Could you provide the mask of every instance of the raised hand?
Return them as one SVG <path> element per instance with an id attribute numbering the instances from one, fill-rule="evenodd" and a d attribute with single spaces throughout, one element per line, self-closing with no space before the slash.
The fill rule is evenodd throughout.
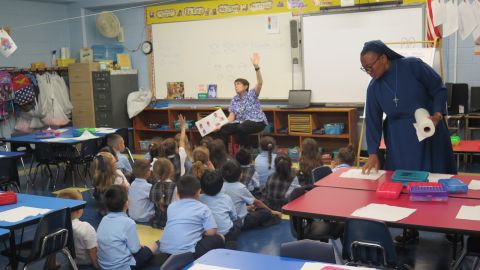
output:
<path id="1" fill-rule="evenodd" d="M 258 53 L 254 53 L 251 58 L 252 65 L 253 64 L 256 68 L 259 64 L 260 58 Z"/>

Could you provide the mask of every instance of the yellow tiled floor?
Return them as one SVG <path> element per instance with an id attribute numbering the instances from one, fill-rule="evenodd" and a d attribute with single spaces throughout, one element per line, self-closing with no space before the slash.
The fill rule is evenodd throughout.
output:
<path id="1" fill-rule="evenodd" d="M 160 239 L 160 238 L 163 234 L 163 230 L 159 229 L 156 229 L 146 225 L 137 224 L 137 231 L 141 245 L 149 245 Z"/>

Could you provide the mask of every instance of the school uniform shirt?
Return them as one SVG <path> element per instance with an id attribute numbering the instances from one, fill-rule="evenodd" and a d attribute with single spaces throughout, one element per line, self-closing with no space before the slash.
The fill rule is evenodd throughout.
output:
<path id="1" fill-rule="evenodd" d="M 274 161 L 277 155 L 274 153 L 272 153 L 272 157 L 270 165 L 270 169 L 268 169 L 269 164 L 268 161 L 268 151 L 261 151 L 257 157 L 255 159 L 255 169 L 259 176 L 259 180 L 261 188 L 265 187 L 265 185 L 267 181 L 269 176 L 275 172 L 275 170 Z"/>
<path id="2" fill-rule="evenodd" d="M 168 219 L 164 231 L 163 235 L 160 241 L 159 248 L 160 252 L 171 254 L 176 254 L 186 252 L 190 252 L 194 253 L 196 244 L 201 240 L 205 231 L 217 228 L 217 225 L 210 209 L 204 204 L 197 200 L 188 198 L 186 199 L 181 199 L 169 205 L 167 212 Z"/>
<path id="3" fill-rule="evenodd" d="M 141 222 L 148 222 L 150 218 L 154 215 L 155 211 L 153 202 L 151 202 L 149 196 L 152 185 L 144 179 L 140 178 L 136 178 L 132 183 L 128 192 L 129 196 L 129 208 L 128 212 L 130 217 L 136 221 Z"/>
<path id="4" fill-rule="evenodd" d="M 183 176 L 185 174 L 186 170 L 185 164 L 187 159 L 187 154 L 184 148 L 185 147 L 179 147 L 178 155 L 179 159 L 179 164 L 174 164 L 177 162 L 175 162 L 170 159 L 168 160 L 172 161 L 173 164 L 175 168 L 175 171 L 179 173 L 179 176 Z M 152 162 L 151 163 L 151 171 L 153 171 L 153 166 L 157 158 L 153 158 Z M 190 163 L 190 169 L 191 167 L 191 161 Z M 179 167 L 179 168 L 177 167 L 178 165 Z"/>
<path id="5" fill-rule="evenodd" d="M 132 167 L 127 157 L 120 152 L 118 151 L 116 151 L 116 155 L 118 160 L 117 163 L 117 168 L 127 173 L 127 174 L 131 174 L 132 172 Z"/>
<path id="6" fill-rule="evenodd" d="M 343 163 L 341 164 L 340 164 L 336 166 L 332 169 L 332 172 L 334 172 L 339 169 L 342 168 L 347 168 L 352 167 L 348 164 Z"/>
<path id="7" fill-rule="evenodd" d="M 251 193 L 246 187 L 245 185 L 239 182 L 230 183 L 225 181 L 222 190 L 222 192 L 228 195 L 232 200 L 235 206 L 236 211 L 238 216 L 242 221 L 248 213 L 246 206 L 254 203 L 255 197 Z"/>
<path id="8" fill-rule="evenodd" d="M 136 262 L 132 254 L 136 253 L 140 250 L 141 246 L 138 238 L 136 224 L 132 219 L 127 216 L 125 212 L 110 212 L 101 220 L 97 232 L 98 251 L 97 255 L 100 268 L 107 270 L 113 269 L 118 270 L 131 270 L 130 266 L 135 266 Z"/>
<path id="9" fill-rule="evenodd" d="M 282 206 L 288 202 L 288 198 L 293 189 L 300 187 L 298 179 L 296 176 L 292 177 L 287 181 L 280 180 L 276 174 L 272 174 L 269 178 L 267 182 L 265 190 L 264 199 L 265 203 L 271 208 L 278 211 L 281 210 Z"/>
<path id="10" fill-rule="evenodd" d="M 231 198 L 227 195 L 223 193 L 219 193 L 214 196 L 210 196 L 205 194 L 201 194 L 200 201 L 209 207 L 213 215 L 217 225 L 217 233 L 224 235 L 226 235 L 233 226 L 233 222 L 238 218 L 235 207 Z"/>
<path id="11" fill-rule="evenodd" d="M 97 247 L 97 238 L 95 229 L 87 222 L 81 221 L 77 219 L 72 220 L 72 224 L 74 243 L 76 255 L 76 263 L 79 265 L 88 265 L 92 264 L 89 254 L 88 250 Z"/>

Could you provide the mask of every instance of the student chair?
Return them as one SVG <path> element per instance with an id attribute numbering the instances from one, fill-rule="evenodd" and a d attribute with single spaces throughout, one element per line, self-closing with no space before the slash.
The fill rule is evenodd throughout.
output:
<path id="1" fill-rule="evenodd" d="M 27 193 L 28 191 L 28 186 L 32 184 L 31 178 L 29 173 L 27 173 L 27 172 L 23 158 L 24 157 L 20 157 L 20 160 L 22 165 L 23 171 L 26 176 L 27 181 L 26 190 L 25 192 Z M 4 151 L 9 151 L 9 148 L 6 141 L 4 137 L 0 137 L 0 147 L 2 147 L 6 150 Z M 26 145 L 25 147 L 27 152 L 33 151 L 32 150 L 29 145 Z"/>
<path id="2" fill-rule="evenodd" d="M 294 237 L 298 239 L 298 230 L 302 230 L 304 239 L 318 240 L 323 242 L 327 242 L 331 239 L 337 239 L 341 237 L 343 233 L 344 229 L 344 225 L 342 222 L 338 222 L 323 220 L 303 219 L 297 218 L 299 217 L 290 216 L 290 226 L 291 232 Z M 295 189 L 290 193 L 289 201 L 292 201 L 306 193 L 307 191 L 304 187 L 300 187 Z"/>
<path id="3" fill-rule="evenodd" d="M 451 268 L 454 270 L 460 269 L 460 267 L 465 257 L 468 256 L 476 257 L 472 264 L 472 268 L 470 269 L 477 269 L 479 265 L 480 255 L 480 237 L 472 237 L 470 236 L 467 241 L 467 244 L 460 256 L 456 261 L 454 266 Z"/>
<path id="4" fill-rule="evenodd" d="M 72 176 L 72 185 L 76 187 L 76 176 L 84 181 L 84 186 L 87 187 L 86 178 L 92 179 L 92 177 L 89 169 L 90 165 L 93 160 L 99 149 L 99 143 L 97 139 L 93 139 L 85 141 L 78 145 L 72 145 L 68 150 L 66 160 L 65 177 L 66 179 L 68 171 Z M 82 175 L 79 166 L 83 166 L 83 173 Z"/>
<path id="5" fill-rule="evenodd" d="M 20 193 L 20 188 L 17 182 L 7 177 L 0 177 L 0 190 L 3 191 L 12 191 L 18 193 Z"/>
<path id="6" fill-rule="evenodd" d="M 66 256 L 70 264 L 74 270 L 78 269 L 76 264 L 69 250 L 74 254 L 73 238 L 71 221 L 69 208 L 65 208 L 59 210 L 53 211 L 44 215 L 38 223 L 33 241 L 27 242 L 23 244 L 19 247 L 20 252 L 17 256 L 19 261 L 25 264 L 23 269 L 26 270 L 28 268 L 29 264 L 61 252 Z"/>
<path id="7" fill-rule="evenodd" d="M 380 221 L 353 218 L 349 218 L 346 223 L 343 239 L 343 247 L 342 254 L 344 259 L 348 261 L 346 265 L 355 265 L 379 268 L 409 268 L 407 265 L 401 266 L 397 264 L 397 257 L 394 244 L 389 230 L 385 223 Z"/>
<path id="8" fill-rule="evenodd" d="M 33 186 L 35 183 L 37 174 L 39 169 L 43 166 L 45 171 L 48 175 L 47 189 L 50 185 L 50 181 L 54 182 L 53 183 L 53 188 L 55 191 L 56 181 L 58 180 L 60 169 L 60 164 L 65 162 L 65 156 L 66 149 L 64 145 L 60 145 L 44 143 L 38 143 L 35 145 L 34 158 L 37 163 L 32 181 Z M 56 176 L 53 175 L 52 170 L 52 166 L 55 166 L 57 170 Z M 30 171 L 32 170 L 33 161 L 32 160 Z"/>
<path id="9" fill-rule="evenodd" d="M 306 260 L 313 261 L 336 264 L 334 249 L 332 244 L 317 241 L 306 239 L 302 240 L 286 243 L 281 244 L 280 252 L 280 256 L 284 257 L 288 257 Z"/>
<path id="10" fill-rule="evenodd" d="M 312 175 L 313 181 L 314 183 L 319 180 L 320 180 L 328 175 L 332 173 L 332 169 L 330 167 L 326 166 L 319 166 L 321 167 L 314 168 L 312 171 Z"/>
<path id="11" fill-rule="evenodd" d="M 184 268 L 186 266 L 194 261 L 195 259 L 194 253 L 190 252 L 186 252 L 184 253 L 183 253 L 172 255 L 166 260 L 160 268 L 160 270 L 180 270 Z"/>

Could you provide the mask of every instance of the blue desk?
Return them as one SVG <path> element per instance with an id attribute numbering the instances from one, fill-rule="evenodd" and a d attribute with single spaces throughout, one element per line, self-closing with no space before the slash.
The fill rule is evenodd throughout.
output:
<path id="1" fill-rule="evenodd" d="M 216 249 L 208 252 L 193 263 L 199 263 L 207 265 L 231 268 L 243 270 L 264 270 L 268 269 L 283 270 L 300 270 L 306 261 L 297 259 L 275 256 L 239 251 L 223 249 Z M 185 269 L 189 269 L 192 266 L 190 266 Z"/>
<path id="2" fill-rule="evenodd" d="M 20 188 L 20 184 L 19 177 L 17 167 L 17 160 L 25 155 L 25 153 L 23 152 L 2 152 L 4 151 L 0 152 L 0 177 L 6 177 L 17 182 L 17 183 Z"/>
<path id="3" fill-rule="evenodd" d="M 81 141 L 72 139 L 75 137 L 73 136 L 74 128 L 69 127 L 71 128 L 63 128 L 67 130 L 63 132 L 56 138 L 64 138 L 67 140 L 57 141 L 45 141 L 45 138 L 37 138 L 35 134 L 35 133 L 23 135 L 15 136 L 4 140 L 7 141 L 5 142 L 24 144 L 48 143 L 59 144 L 75 144 L 83 142 Z M 96 139 L 99 139 L 113 133 L 108 132 L 108 133 L 97 132 L 97 133 L 93 134 L 98 137 L 100 137 Z M 116 131 L 119 129 L 112 129 Z"/>
<path id="4" fill-rule="evenodd" d="M 52 210 L 57 210 L 65 208 L 69 208 L 72 210 L 76 210 L 84 208 L 87 202 L 77 200 L 63 199 L 52 197 L 48 197 L 17 193 L 17 204 L 4 205 L 0 206 L 0 212 L 6 211 L 12 209 L 23 206 L 51 209 Z M 43 215 L 37 215 L 39 216 L 29 217 L 17 222 L 12 222 L 0 221 L 0 227 L 10 231 L 10 248 L 11 252 L 16 252 L 15 230 L 39 222 Z M 16 256 L 9 256 L 10 262 L 12 269 L 17 269 L 18 263 Z M 69 238 L 69 244 L 71 248 L 73 245 L 72 231 L 70 229 Z"/>

